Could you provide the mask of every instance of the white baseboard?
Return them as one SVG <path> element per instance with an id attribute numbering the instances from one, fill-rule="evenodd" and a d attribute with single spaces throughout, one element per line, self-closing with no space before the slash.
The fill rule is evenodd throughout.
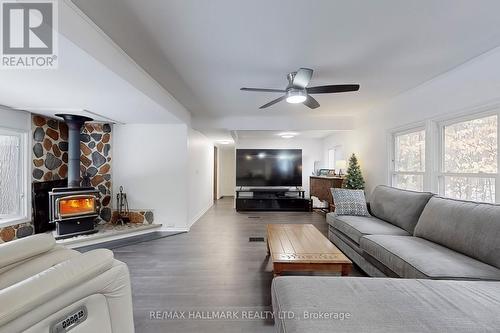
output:
<path id="1" fill-rule="evenodd" d="M 214 204 L 212 200 L 209 205 L 203 209 L 193 218 L 189 221 L 188 230 L 206 213 Z"/>
<path id="2" fill-rule="evenodd" d="M 203 209 L 197 214 L 188 222 L 188 226 L 184 227 L 180 227 L 162 226 L 160 230 L 160 231 L 169 232 L 188 232 L 193 225 L 215 204 L 212 201 L 208 206 Z"/>

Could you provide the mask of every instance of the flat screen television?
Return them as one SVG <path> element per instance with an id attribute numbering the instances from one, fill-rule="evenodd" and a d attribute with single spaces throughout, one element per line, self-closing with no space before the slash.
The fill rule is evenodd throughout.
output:
<path id="1" fill-rule="evenodd" d="M 302 149 L 236 149 L 236 186 L 302 186 Z"/>

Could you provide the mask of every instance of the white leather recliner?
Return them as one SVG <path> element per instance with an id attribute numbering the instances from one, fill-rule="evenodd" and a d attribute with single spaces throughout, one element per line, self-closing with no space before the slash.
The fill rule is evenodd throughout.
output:
<path id="1" fill-rule="evenodd" d="M 114 259 L 111 251 L 103 249 L 94 250 L 83 254 L 55 244 L 54 238 L 47 234 L 40 234 L 6 243 L 0 245 L 0 332 L 39 332 L 56 333 L 69 331 L 73 333 L 130 333 L 134 331 L 130 281 L 128 269 L 125 264 Z"/>

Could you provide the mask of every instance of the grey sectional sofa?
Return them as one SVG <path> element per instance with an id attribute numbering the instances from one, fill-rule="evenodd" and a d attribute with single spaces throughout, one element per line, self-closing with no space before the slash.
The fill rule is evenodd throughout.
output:
<path id="1" fill-rule="evenodd" d="M 500 280 L 500 206 L 496 205 L 455 200 L 435 196 L 430 193 L 407 191 L 379 185 L 372 193 L 370 204 L 371 217 L 359 216 L 339 216 L 334 213 L 327 214 L 330 240 L 363 270 L 370 276 L 385 277 L 475 280 Z"/>
<path id="2" fill-rule="evenodd" d="M 390 278 L 328 277 L 280 277 L 273 280 L 272 289 L 272 300 L 277 332 L 321 333 L 326 332 L 500 332 L 500 206 L 441 198 L 430 193 L 406 191 L 379 185 L 371 195 L 370 210 L 371 216 L 339 216 L 334 213 L 328 213 L 329 238 L 355 263 L 370 276 Z"/>
<path id="3" fill-rule="evenodd" d="M 286 276 L 274 278 L 272 285 L 272 298 L 276 331 L 280 333 L 365 333 L 421 333 L 425 332 L 446 333 L 473 333 L 486 332 L 497 333 L 500 329 L 500 282 L 482 281 L 417 280 L 409 279 L 347 277 L 310 277 Z"/>

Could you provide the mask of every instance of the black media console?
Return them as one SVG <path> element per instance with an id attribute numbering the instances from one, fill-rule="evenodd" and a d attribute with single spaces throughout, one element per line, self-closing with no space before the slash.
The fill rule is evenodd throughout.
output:
<path id="1" fill-rule="evenodd" d="M 305 190 L 282 188 L 243 188 L 236 190 L 236 210 L 239 211 L 311 211 L 311 200 L 306 198 L 305 197 Z"/>

